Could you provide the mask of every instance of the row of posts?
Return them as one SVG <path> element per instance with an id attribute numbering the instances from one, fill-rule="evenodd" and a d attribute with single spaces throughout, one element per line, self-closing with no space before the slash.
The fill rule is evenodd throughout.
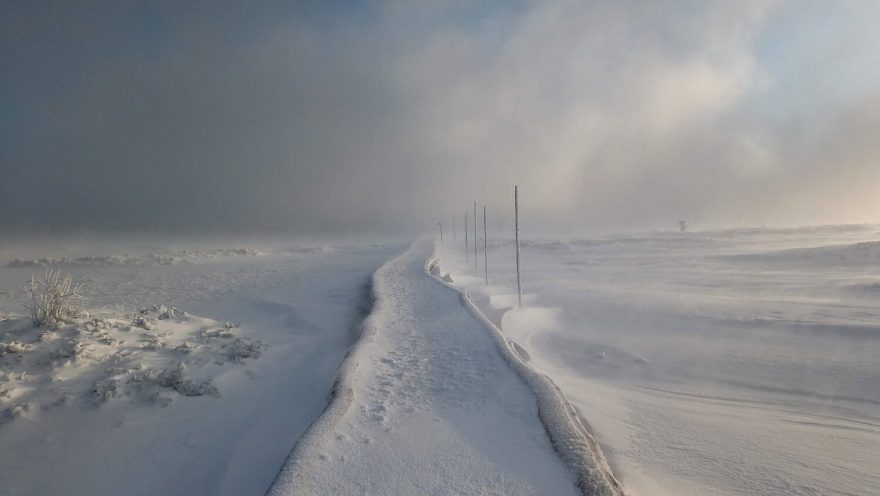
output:
<path id="1" fill-rule="evenodd" d="M 515 228 L 516 271 L 518 302 L 519 307 L 522 307 L 522 296 L 520 264 L 519 223 L 518 192 L 518 186 L 514 186 L 514 206 Z M 488 287 L 489 282 L 488 273 L 488 248 L 487 209 L 484 204 L 482 215 L 483 227 L 484 271 L 485 283 Z M 478 227 L 477 202 L 473 201 L 473 251 L 475 270 L 479 271 L 478 254 L 478 238 L 477 231 Z M 468 211 L 465 211 L 464 216 L 465 247 L 466 259 L 470 260 L 469 222 Z M 443 222 L 438 222 L 441 245 L 444 240 L 443 231 Z M 457 231 L 455 225 L 455 217 L 453 217 L 453 241 L 457 243 Z"/>

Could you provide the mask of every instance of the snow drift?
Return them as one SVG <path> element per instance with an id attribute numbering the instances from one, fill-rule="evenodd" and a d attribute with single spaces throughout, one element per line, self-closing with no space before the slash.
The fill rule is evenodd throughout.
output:
<path id="1" fill-rule="evenodd" d="M 584 496 L 603 496 L 624 495 L 623 489 L 614 476 L 598 444 L 582 422 L 577 412 L 550 378 L 528 366 L 528 352 L 507 336 L 475 306 L 467 293 L 452 286 L 442 272 L 439 261 L 432 257 L 426 264 L 426 271 L 450 289 L 459 293 L 463 304 L 486 328 L 509 364 L 533 391 L 537 399 L 540 417 L 555 448 L 577 476 L 578 486 Z"/>

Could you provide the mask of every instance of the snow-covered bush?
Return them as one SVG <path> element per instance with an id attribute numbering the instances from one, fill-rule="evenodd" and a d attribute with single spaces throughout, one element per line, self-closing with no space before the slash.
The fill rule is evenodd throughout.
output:
<path id="1" fill-rule="evenodd" d="M 156 310 L 159 314 L 157 319 L 162 320 L 173 319 L 178 317 L 178 311 L 174 306 L 169 307 L 163 306 L 165 305 L 160 305 Z"/>
<path id="2" fill-rule="evenodd" d="M 38 280 L 32 276 L 29 282 L 25 285 L 24 290 L 31 303 L 25 306 L 30 311 L 31 319 L 35 327 L 46 325 L 54 325 L 78 314 L 79 305 L 84 298 L 79 292 L 83 289 L 83 284 L 73 282 L 71 275 L 47 268 L 42 278 Z"/>
<path id="3" fill-rule="evenodd" d="M 247 358 L 259 358 L 262 352 L 263 345 L 262 341 L 252 341 L 239 338 L 228 345 L 226 352 L 226 355 L 229 360 L 239 363 L 244 363 Z"/>

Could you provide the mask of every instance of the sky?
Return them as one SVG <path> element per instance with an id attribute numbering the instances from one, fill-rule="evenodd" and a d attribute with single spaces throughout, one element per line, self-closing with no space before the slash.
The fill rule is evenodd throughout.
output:
<path id="1" fill-rule="evenodd" d="M 524 223 L 534 229 L 581 232 L 676 228 L 681 218 L 694 228 L 880 221 L 880 2 L 870 1 L 458 1 L 203 1 L 0 1 L 0 232 L 91 230 L 254 231 L 302 233 L 421 232 L 462 217 L 474 200 L 487 207 L 494 226 L 511 226 L 513 185 L 519 185 Z"/>

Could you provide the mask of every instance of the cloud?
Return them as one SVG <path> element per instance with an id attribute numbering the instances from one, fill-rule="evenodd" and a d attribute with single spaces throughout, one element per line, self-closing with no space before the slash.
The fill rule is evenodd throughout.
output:
<path id="1" fill-rule="evenodd" d="M 556 0 L 523 3 L 405 2 L 349 6 L 327 3 L 252 12 L 234 8 L 168 5 L 149 11 L 127 4 L 107 10 L 50 6 L 5 16 L 0 43 L 9 48 L 0 62 L 1 105 L 13 110 L 0 120 L 0 228 L 9 229 L 101 227 L 310 231 L 428 230 L 438 220 L 461 214 L 474 198 L 505 217 L 513 184 L 520 184 L 531 225 L 566 230 L 672 227 L 682 217 L 703 225 L 854 220 L 877 203 L 867 194 L 853 196 L 851 183 L 826 180 L 843 170 L 858 178 L 875 179 L 871 165 L 878 155 L 869 131 L 877 126 L 878 100 L 856 67 L 871 54 L 852 41 L 871 31 L 863 10 L 772 2 L 581 2 Z M 849 76 L 798 90 L 792 73 L 843 67 Z M 803 28 L 820 19 L 836 19 L 849 28 L 844 35 Z M 817 36 L 825 40 L 829 57 L 791 51 Z M 804 122 L 800 101 L 816 102 L 823 112 Z M 797 206 L 822 205 L 806 215 Z"/>

